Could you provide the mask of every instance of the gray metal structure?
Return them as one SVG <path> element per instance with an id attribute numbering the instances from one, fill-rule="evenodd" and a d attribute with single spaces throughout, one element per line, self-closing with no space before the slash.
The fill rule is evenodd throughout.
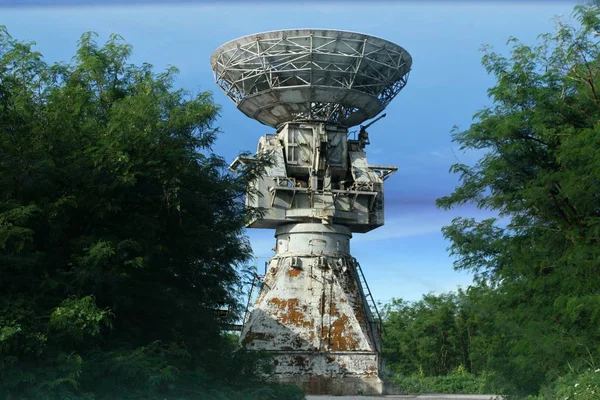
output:
<path id="1" fill-rule="evenodd" d="M 381 357 L 380 322 L 373 299 L 359 264 L 350 254 L 350 240 L 353 233 L 365 233 L 384 224 L 383 181 L 398 169 L 393 166 L 368 165 L 365 150 L 370 141 L 365 126 L 361 126 L 357 139 L 349 139 L 348 129 L 377 116 L 406 84 L 412 61 L 410 55 L 401 47 L 382 39 L 354 32 L 317 29 L 301 29 L 268 32 L 247 36 L 227 43 L 216 50 L 210 60 L 217 83 L 244 114 L 277 130 L 260 138 L 257 153 L 270 152 L 274 161 L 263 176 L 250 184 L 258 196 L 247 196 L 247 206 L 264 208 L 265 214 L 249 223 L 248 227 L 275 229 L 276 244 L 252 311 L 247 315 L 241 335 L 242 344 L 248 348 L 272 352 L 275 369 L 272 379 L 301 386 L 310 394 L 380 394 L 385 391 L 381 375 L 383 368 Z M 231 166 L 252 162 L 253 158 L 238 158 Z"/>
<path id="2" fill-rule="evenodd" d="M 323 121 L 346 127 L 357 125 L 379 114 L 406 84 L 412 61 L 410 55 L 401 47 L 382 39 L 354 32 L 312 29 L 267 32 L 243 37 L 223 45 L 211 56 L 211 64 L 215 73 L 217 83 L 244 114 L 274 128 L 294 120 Z"/>

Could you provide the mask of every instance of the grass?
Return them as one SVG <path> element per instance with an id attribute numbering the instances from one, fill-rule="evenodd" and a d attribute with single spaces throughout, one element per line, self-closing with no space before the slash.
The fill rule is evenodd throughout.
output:
<path id="1" fill-rule="evenodd" d="M 402 390 L 413 394 L 432 393 L 455 394 L 485 394 L 490 393 L 491 387 L 491 375 L 486 373 L 478 375 L 471 374 L 465 371 L 464 368 L 459 367 L 458 369 L 450 374 L 441 376 L 425 376 L 419 373 L 408 376 L 403 376 L 397 375 L 392 379 L 393 383 Z"/>

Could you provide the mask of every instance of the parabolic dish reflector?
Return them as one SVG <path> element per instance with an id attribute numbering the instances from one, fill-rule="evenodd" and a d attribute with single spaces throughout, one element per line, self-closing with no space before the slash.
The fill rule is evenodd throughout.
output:
<path id="1" fill-rule="evenodd" d="M 216 82 L 244 114 L 272 128 L 291 121 L 322 121 L 348 127 L 357 125 L 379 114 L 406 84 L 412 61 L 410 54 L 400 46 L 379 38 L 355 32 L 317 29 L 275 31 L 249 35 L 224 44 L 215 51 L 211 58 L 211 65 L 215 75 Z"/>

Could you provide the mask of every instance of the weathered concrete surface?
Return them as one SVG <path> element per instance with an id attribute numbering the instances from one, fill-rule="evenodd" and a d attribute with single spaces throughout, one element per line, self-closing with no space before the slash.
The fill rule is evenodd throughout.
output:
<path id="1" fill-rule="evenodd" d="M 241 343 L 250 350 L 265 350 L 273 355 L 274 375 L 273 380 L 297 385 L 310 394 L 329 394 L 338 395 L 355 394 L 374 395 L 383 393 L 383 383 L 379 377 L 381 368 L 379 327 L 368 308 L 358 278 L 355 261 L 350 255 L 349 240 L 351 236 L 350 230 L 344 226 L 302 223 L 285 225 L 277 229 L 276 255 L 271 261 L 256 303 L 241 334 Z"/>

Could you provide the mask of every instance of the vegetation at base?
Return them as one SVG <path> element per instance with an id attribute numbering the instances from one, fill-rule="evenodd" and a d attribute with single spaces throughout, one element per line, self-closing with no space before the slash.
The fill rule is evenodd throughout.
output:
<path id="1" fill-rule="evenodd" d="M 467 372 L 461 365 L 457 370 L 444 375 L 430 376 L 426 376 L 422 373 L 407 376 L 399 375 L 394 376 L 393 383 L 404 391 L 411 393 L 438 393 L 461 394 L 486 394 L 491 393 L 490 375 L 486 374 L 475 375 Z"/>
<path id="2" fill-rule="evenodd" d="M 475 394 L 492 393 L 497 387 L 493 371 L 488 370 L 485 361 L 485 348 L 481 347 L 487 340 L 493 329 L 493 325 L 482 319 L 486 311 L 473 309 L 474 304 L 470 300 L 469 293 L 472 297 L 473 287 L 467 292 L 460 290 L 456 293 L 448 293 L 439 295 L 427 294 L 420 301 L 409 302 L 394 298 L 391 303 L 384 306 L 383 311 L 385 334 L 383 344 L 383 354 L 394 383 L 403 390 L 412 393 L 434 393 Z"/>
<path id="3" fill-rule="evenodd" d="M 525 400 L 548 400 L 552 399 L 583 400 L 597 400 L 600 396 L 599 387 L 600 389 L 600 369 L 586 368 L 578 372 L 573 371 L 561 377 L 553 384 L 543 387 L 538 396 L 530 396 Z"/>
<path id="4" fill-rule="evenodd" d="M 576 6 L 573 26 L 559 20 L 556 32 L 539 36 L 539 45 L 528 46 L 513 38 L 508 41 L 512 47 L 509 57 L 485 48 L 483 64 L 498 82 L 488 92 L 494 104 L 476 113 L 473 124 L 466 130 L 455 129 L 452 139 L 464 150 L 478 150 L 485 153 L 474 165 L 454 164 L 450 170 L 460 177 L 460 185 L 449 195 L 436 201 L 442 210 L 469 204 L 496 212 L 499 217 L 482 220 L 456 218 L 442 231 L 451 244 L 450 253 L 456 258 L 455 269 L 473 272 L 475 284 L 463 292 L 428 297 L 411 304 L 398 299 L 387 307 L 385 327 L 388 334 L 384 347 L 391 370 L 402 376 L 411 376 L 421 368 L 426 376 L 447 375 L 460 365 L 476 377 L 490 372 L 493 392 L 552 399 L 600 398 L 600 388 L 594 360 L 600 359 L 600 8 L 596 3 Z"/>
<path id="5" fill-rule="evenodd" d="M 218 130 L 213 127 L 219 109 L 205 92 L 193 95 L 174 88 L 175 67 L 156 74 L 148 64 L 135 65 L 128 62 L 132 48 L 115 35 L 100 47 L 91 32 L 83 35 L 71 64 L 48 64 L 30 44 L 13 39 L 4 28 L 0 29 L 0 296 L 0 399 L 59 399 L 303 399 L 298 389 L 264 383 L 261 377 L 270 364 L 263 355 L 239 350 L 221 330 L 221 322 L 230 322 L 239 315 L 238 294 L 252 250 L 243 232 L 245 222 L 256 210 L 245 210 L 243 198 L 248 180 L 260 172 L 265 163 L 257 163 L 235 176 L 228 172 L 225 161 L 210 151 Z M 230 309 L 229 321 L 221 321 L 214 309 Z"/>

